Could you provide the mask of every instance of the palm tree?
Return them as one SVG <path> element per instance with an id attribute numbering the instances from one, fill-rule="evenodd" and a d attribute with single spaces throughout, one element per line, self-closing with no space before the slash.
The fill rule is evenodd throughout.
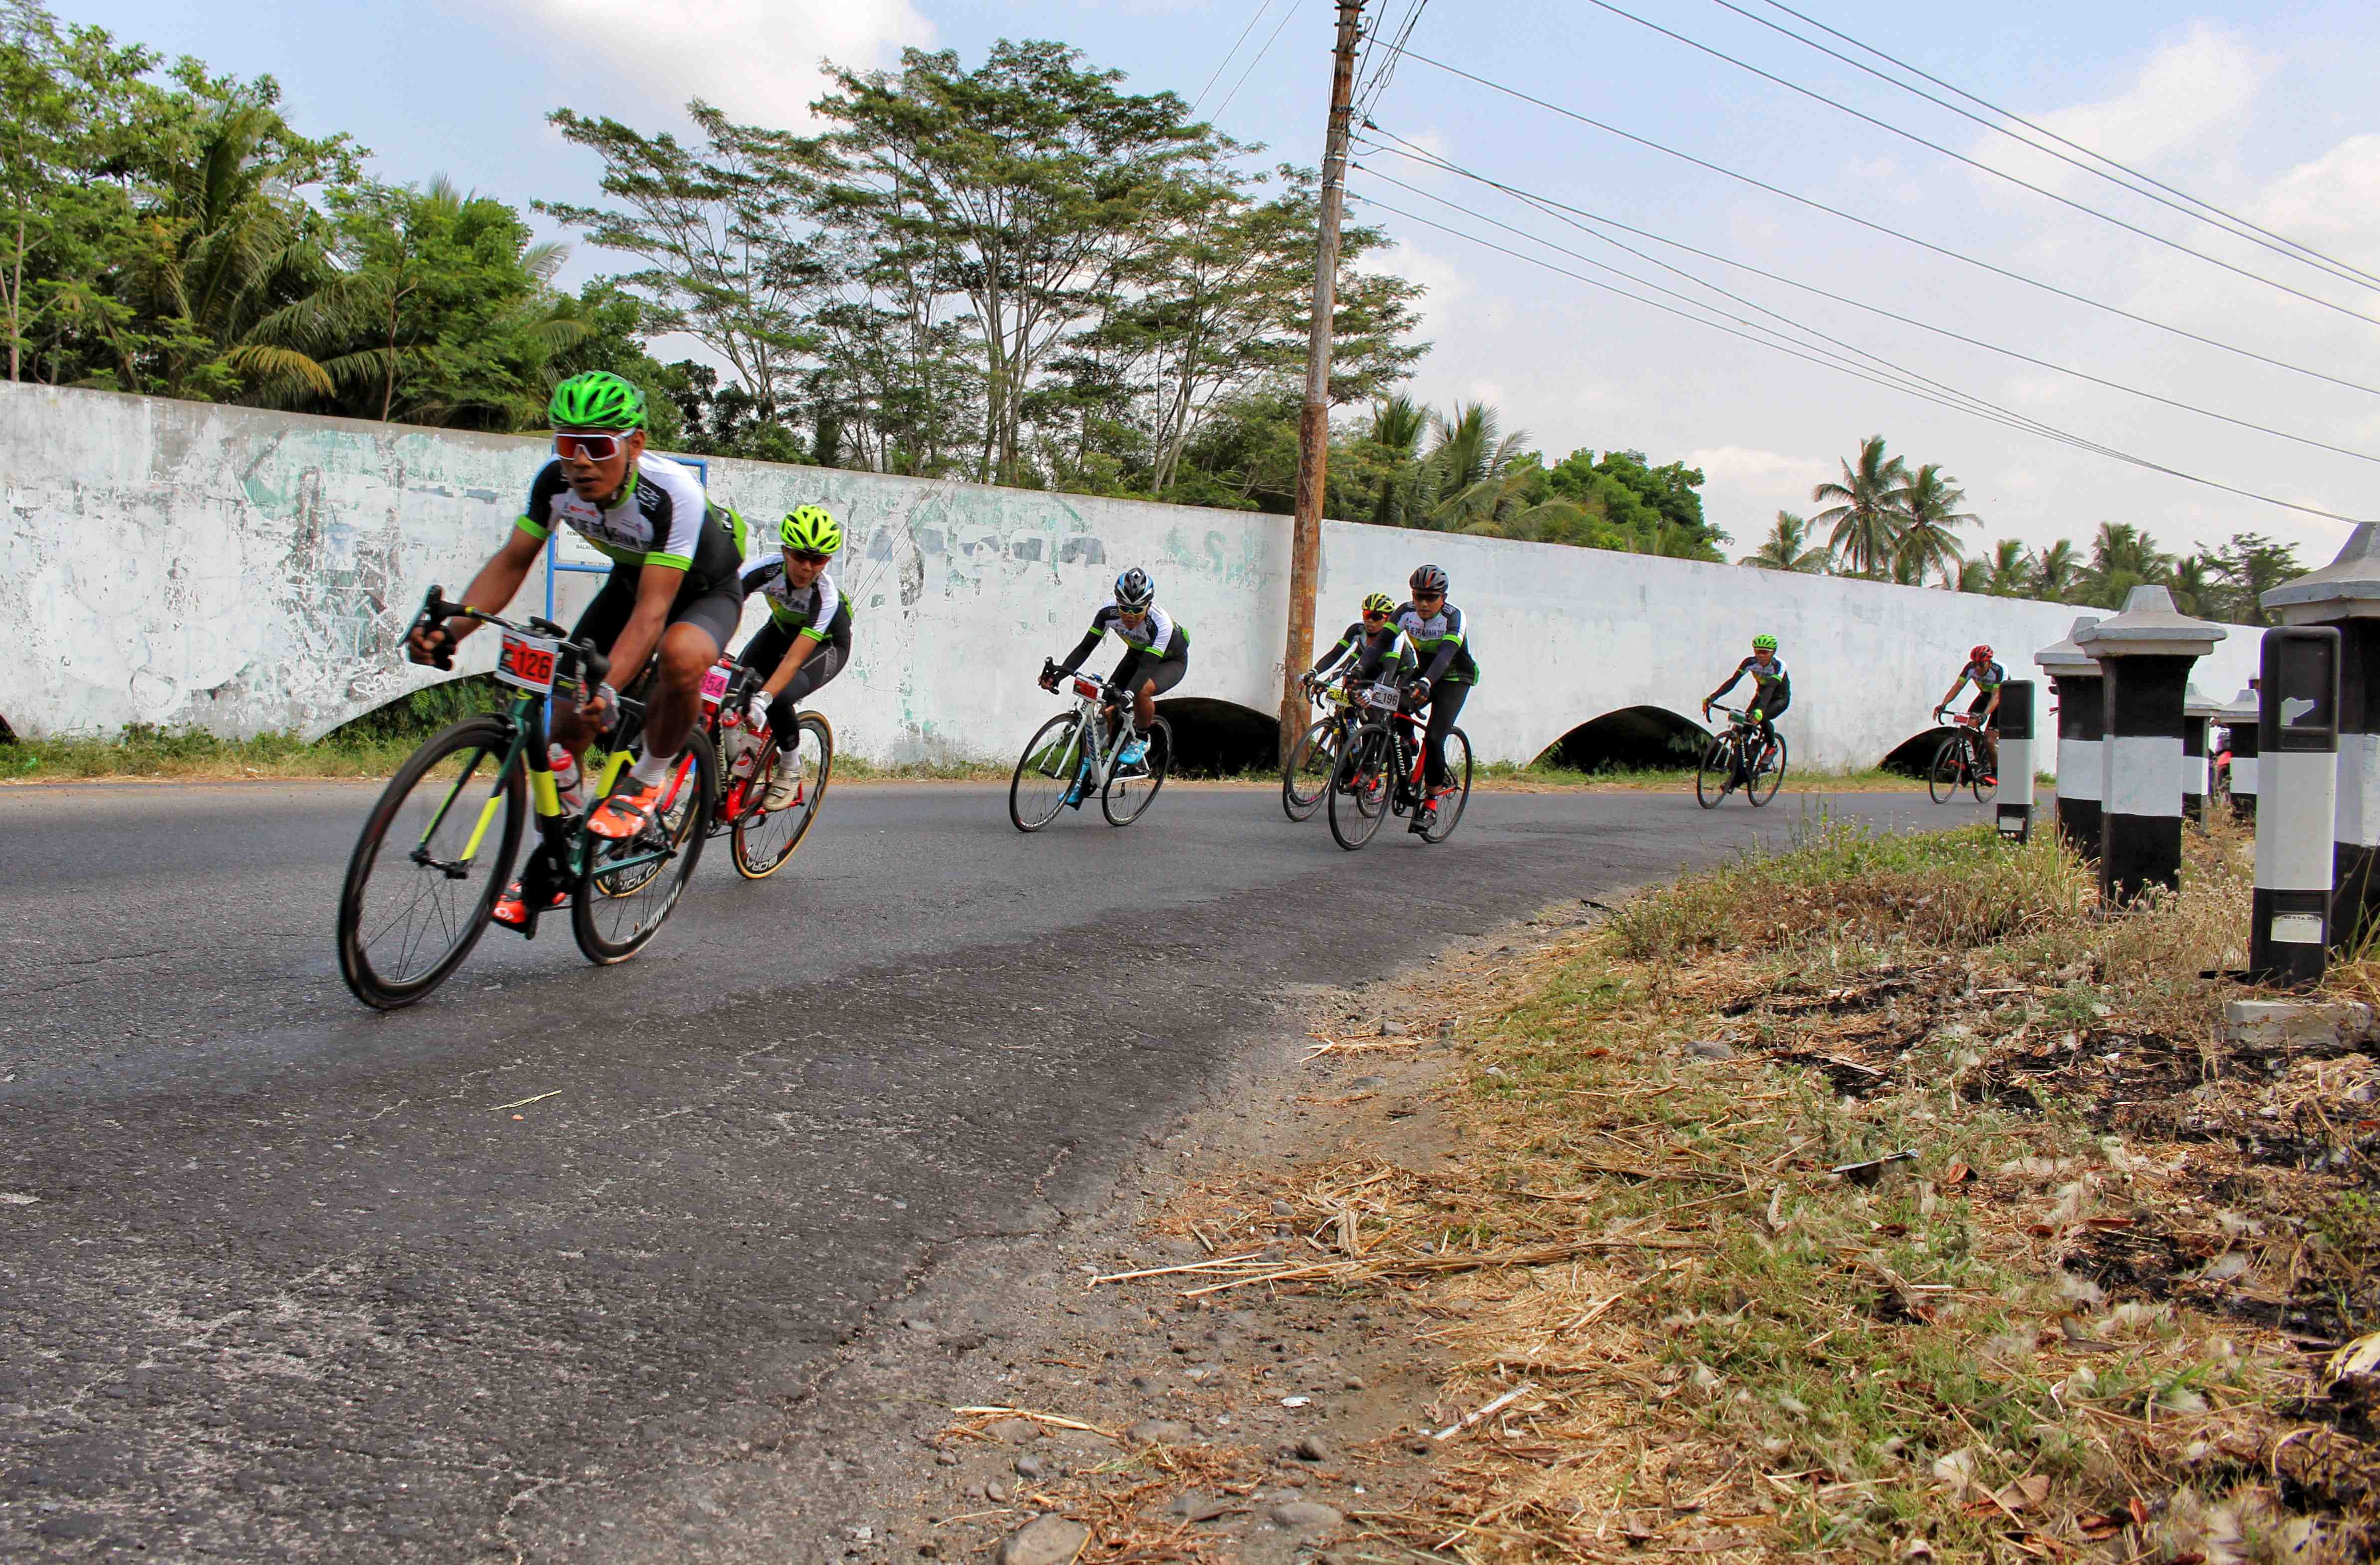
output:
<path id="1" fill-rule="evenodd" d="M 1955 569 L 1965 554 L 1956 533 L 1960 527 L 1981 520 L 1975 514 L 1958 511 L 1966 495 L 1937 463 L 1923 465 L 1893 495 L 1894 503 L 1905 520 L 1896 556 L 1912 565 L 1912 579 L 1920 584 L 1928 569 L 1938 569 L 1945 588 L 1956 586 Z"/>
<path id="2" fill-rule="evenodd" d="M 2080 572 L 2080 563 L 2070 541 L 2060 538 L 2035 556 L 2032 561 L 2030 586 L 2034 596 L 2046 601 L 2058 602 L 2068 601 L 2076 587 Z"/>
<path id="3" fill-rule="evenodd" d="M 1957 582 L 1957 590 L 1962 593 L 1985 595 L 1992 595 L 1992 569 L 1989 563 L 1980 558 L 1970 558 L 1961 563 Z"/>
<path id="4" fill-rule="evenodd" d="M 1483 402 L 1458 404 L 1451 415 L 1431 414 L 1437 441 L 1421 466 L 1419 502 L 1423 524 L 1437 531 L 1460 531 L 1477 522 L 1495 520 L 1513 507 L 1516 483 L 1524 476 L 1518 462 L 1528 437 L 1525 432 L 1500 433 L 1498 410 Z"/>
<path id="5" fill-rule="evenodd" d="M 1746 566 L 1795 573 L 1823 573 L 1831 560 L 1831 552 L 1827 546 L 1811 544 L 1808 521 L 1799 515 L 1781 509 L 1777 512 L 1774 527 L 1759 549 L 1738 561 Z"/>
<path id="6" fill-rule="evenodd" d="M 1857 464 L 1843 461 L 1841 481 L 1823 483 L 1813 488 L 1813 501 L 1830 506 L 1812 519 L 1816 525 L 1831 527 L 1828 546 L 1841 566 L 1852 573 L 1873 578 L 1881 574 L 1898 552 L 1902 522 L 1894 497 L 1908 476 L 1901 458 L 1887 458 L 1883 435 L 1869 436 L 1860 446 Z"/>
<path id="7" fill-rule="evenodd" d="M 2095 536 L 2090 562 L 2080 574 L 2080 587 L 2084 600 L 2102 607 L 2119 608 L 2132 587 L 2145 583 L 2168 583 L 2172 580 L 2173 557 L 2156 548 L 2153 535 L 2130 523 L 2103 523 Z"/>
<path id="8" fill-rule="evenodd" d="M 1987 566 L 1986 585 L 1982 590 L 1995 596 L 2012 597 L 2025 595 L 2031 583 L 2033 561 L 2020 540 L 2001 539 L 1996 545 Z"/>
<path id="9" fill-rule="evenodd" d="M 1412 505 L 1415 464 L 1430 423 L 1429 414 L 1409 397 L 1398 393 L 1375 404 L 1368 439 L 1380 449 L 1389 468 L 1380 480 L 1372 520 L 1379 525 L 1404 525 Z"/>

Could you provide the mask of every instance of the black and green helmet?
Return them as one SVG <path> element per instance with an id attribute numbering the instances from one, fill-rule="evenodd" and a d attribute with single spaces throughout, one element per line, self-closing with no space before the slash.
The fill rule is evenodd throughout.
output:
<path id="1" fill-rule="evenodd" d="M 554 388 L 549 406 L 549 418 L 553 426 L 625 432 L 644 428 L 648 417 L 645 397 L 633 384 L 610 372 L 589 371 L 566 378 Z"/>
<path id="2" fill-rule="evenodd" d="M 842 530 L 831 513 L 821 507 L 807 504 L 786 514 L 781 523 L 781 539 L 784 547 L 798 553 L 833 555 L 840 551 L 843 542 Z"/>

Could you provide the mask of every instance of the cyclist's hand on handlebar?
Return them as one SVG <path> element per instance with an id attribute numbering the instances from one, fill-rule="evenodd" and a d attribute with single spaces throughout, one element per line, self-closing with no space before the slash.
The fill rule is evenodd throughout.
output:
<path id="1" fill-rule="evenodd" d="M 1059 670 L 1048 669 L 1039 677 L 1038 683 L 1045 691 L 1055 692 L 1059 687 Z"/>
<path id="2" fill-rule="evenodd" d="M 443 620 L 415 628 L 408 635 L 406 654 L 410 662 L 451 668 L 456 638 Z"/>
<path id="3" fill-rule="evenodd" d="M 609 727 L 617 712 L 618 692 L 607 684 L 599 684 L 589 693 L 577 709 L 580 718 L 600 732 Z"/>
<path id="4" fill-rule="evenodd" d="M 1409 688 L 1409 695 L 1414 704 L 1418 705 L 1425 703 L 1429 700 L 1432 689 L 1430 680 L 1426 677 L 1415 678 Z"/>

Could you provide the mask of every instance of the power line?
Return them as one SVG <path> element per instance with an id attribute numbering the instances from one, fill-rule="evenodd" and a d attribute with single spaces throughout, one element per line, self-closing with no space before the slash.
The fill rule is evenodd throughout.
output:
<path id="1" fill-rule="evenodd" d="M 1215 111 L 1214 118 L 1220 118 L 1257 67 L 1260 65 L 1284 29 L 1296 13 L 1294 4 L 1285 10 L 1279 23 Z"/>
<path id="2" fill-rule="evenodd" d="M 1778 0 L 1765 0 L 1766 4 L 1895 67 L 2042 136 L 2213 214 L 2234 226 L 2242 238 L 2256 234 L 2288 248 L 2279 253 L 2301 252 L 2302 256 L 2371 283 L 2380 284 L 2380 277 L 2216 205 L 1977 95 L 1830 26 Z M 1727 0 L 1714 0 L 1717 4 L 1842 60 L 1907 91 L 1963 114 L 1967 113 L 1917 90 L 1742 9 Z M 2078 162 L 2075 165 L 2154 201 L 2161 198 Z M 1967 116 L 2002 134 L 2056 157 L 2062 155 L 1972 115 Z"/>
<path id="3" fill-rule="evenodd" d="M 1948 248 L 1689 153 L 1407 48 L 1405 56 L 1499 92 L 1873 232 L 1889 237 L 2052 295 L 2231 354 L 2367 395 L 2380 396 L 2380 389 L 2284 361 L 2166 323 Z"/>
<path id="4" fill-rule="evenodd" d="M 1191 115 L 1195 118 L 1198 108 L 1255 28 L 1270 9 L 1277 0 L 1263 0 L 1231 48 L 1219 63 L 1191 106 Z"/>
<path id="5" fill-rule="evenodd" d="M 1574 219 L 1584 218 L 1842 304 L 2013 360 L 2248 430 L 2364 461 L 2380 464 L 2376 456 L 2248 421 L 2041 358 L 1880 307 L 1610 218 L 1469 170 L 1374 125 L 1369 128 L 1404 144 L 1401 147 L 1380 146 L 1378 150 L 1449 172 L 1505 193 L 1591 237 L 1752 308 L 1766 309 Z M 1439 201 L 1431 192 L 1391 179 L 1392 183 Z M 1390 178 L 1378 170 L 1366 170 L 1378 177 Z"/>
<path id="6" fill-rule="evenodd" d="M 1803 344 L 1786 346 L 1772 330 L 1764 337 L 1634 294 L 1524 252 L 1365 196 L 1357 197 L 1370 206 L 1634 301 L 1879 385 L 2135 466 L 2219 491 L 2300 512 L 2350 523 L 2362 520 L 2249 490 L 2179 470 L 2065 431 L 1962 393 L 1952 392 L 1958 402 L 1843 362 L 1841 357 Z M 1562 248 L 1538 238 L 1536 242 L 1560 251 Z"/>
<path id="7" fill-rule="evenodd" d="M 2380 325 L 2380 322 L 2350 306 L 2318 296 L 2227 261 L 1973 158 L 1919 134 L 1853 107 L 1630 11 L 1608 0 L 1587 0 L 1592 5 L 1788 90 L 1977 170 L 2188 256 L 2370 325 Z"/>
<path id="8" fill-rule="evenodd" d="M 1378 67 L 1358 93 L 1355 108 L 1355 118 L 1360 122 L 1385 92 L 1394 74 L 1395 68 L 1428 0 L 1411 0 L 1384 53 Z M 1366 65 L 1369 60 L 1372 40 L 1367 39 Z"/>

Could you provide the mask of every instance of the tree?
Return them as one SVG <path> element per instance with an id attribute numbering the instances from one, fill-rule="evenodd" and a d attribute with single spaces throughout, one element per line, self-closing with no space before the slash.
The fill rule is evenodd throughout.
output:
<path id="1" fill-rule="evenodd" d="M 2153 536 L 2131 523 L 2102 523 L 2094 540 L 2090 560 L 2080 572 L 2077 586 L 2080 601 L 2103 608 L 2119 609 L 2132 587 L 2143 584 L 2171 584 L 2174 557 L 2157 549 Z"/>
<path id="2" fill-rule="evenodd" d="M 2240 624 L 2268 626 L 2277 622 L 2261 605 L 2262 593 L 2306 572 L 2292 548 L 2255 532 L 2236 533 L 2219 549 L 2200 556 L 2205 572 L 2212 577 L 2200 614 Z"/>
<path id="3" fill-rule="evenodd" d="M 2034 597 L 2055 602 L 2070 601 L 2078 585 L 2081 566 L 2070 540 L 2060 538 L 2035 556 L 2031 566 L 2030 586 Z"/>
<path id="4" fill-rule="evenodd" d="M 1887 456 L 1885 438 L 1880 434 L 1868 437 L 1860 446 L 1856 462 L 1843 461 L 1840 482 L 1823 482 L 1813 488 L 1812 501 L 1828 506 L 1812 520 L 1831 529 L 1828 545 L 1842 568 L 1852 574 L 1873 578 L 1881 574 L 1899 554 L 1903 521 L 1895 497 L 1909 477 L 1902 458 Z"/>
<path id="5" fill-rule="evenodd" d="M 2001 539 L 1997 543 L 1987 562 L 1979 562 L 1985 566 L 1984 584 L 1975 590 L 2001 597 L 2027 596 L 2032 585 L 2034 562 L 2019 539 Z"/>
<path id="6" fill-rule="evenodd" d="M 1771 532 L 1755 552 L 1742 558 L 1739 564 L 1780 571 L 1812 574 L 1823 573 L 1831 560 L 1831 550 L 1811 542 L 1809 522 L 1801 515 L 1779 509 Z"/>
<path id="7" fill-rule="evenodd" d="M 1957 509 L 1965 500 L 1964 492 L 1936 464 L 1923 466 L 1893 494 L 1892 502 L 1903 521 L 1895 557 L 1909 564 L 1912 581 L 1921 582 L 1928 569 L 1939 570 L 1944 587 L 1956 586 L 1956 568 L 1965 556 L 1956 530 L 1981 518 Z"/>

